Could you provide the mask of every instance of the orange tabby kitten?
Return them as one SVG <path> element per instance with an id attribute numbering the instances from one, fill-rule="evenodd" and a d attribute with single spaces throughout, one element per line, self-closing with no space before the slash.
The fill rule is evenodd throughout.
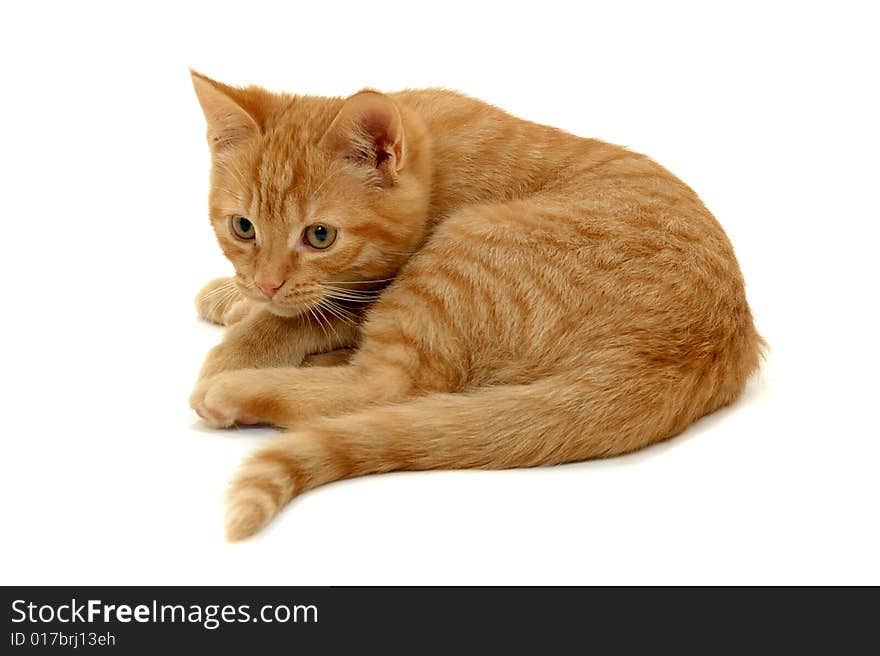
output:
<path id="1" fill-rule="evenodd" d="M 257 87 L 233 88 L 193 72 L 194 86 L 207 120 L 212 159 L 210 217 L 222 249 L 236 269 L 235 279 L 211 282 L 197 300 L 203 317 L 231 325 L 223 342 L 209 354 L 190 404 L 213 427 L 263 422 L 292 429 L 273 438 L 243 465 L 229 491 L 227 534 L 233 541 L 253 535 L 298 493 L 338 479 L 394 470 L 526 467 L 623 454 L 673 436 L 700 417 L 735 400 L 759 364 L 762 342 L 754 327 L 734 252 L 724 232 L 691 189 L 645 155 L 515 118 L 485 103 L 448 91 L 360 92 L 347 99 L 274 94 Z M 314 364 L 343 363 L 338 366 L 299 366 L 316 352 Z"/>

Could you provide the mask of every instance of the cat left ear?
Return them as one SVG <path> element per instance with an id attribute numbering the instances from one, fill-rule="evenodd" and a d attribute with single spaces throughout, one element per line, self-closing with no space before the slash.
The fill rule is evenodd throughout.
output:
<path id="1" fill-rule="evenodd" d="M 374 168 L 379 173 L 382 186 L 392 186 L 397 183 L 399 171 L 403 168 L 405 157 L 405 138 L 402 118 L 396 105 L 388 96 L 374 91 L 362 91 L 348 99 L 321 140 L 321 144 L 335 155 Z"/>
<path id="2" fill-rule="evenodd" d="M 230 87 L 191 70 L 192 80 L 197 97 L 202 108 L 208 125 L 208 140 L 213 152 L 219 152 L 236 145 L 259 133 L 260 129 L 256 120 L 244 107 L 244 94 L 249 90 Z"/>

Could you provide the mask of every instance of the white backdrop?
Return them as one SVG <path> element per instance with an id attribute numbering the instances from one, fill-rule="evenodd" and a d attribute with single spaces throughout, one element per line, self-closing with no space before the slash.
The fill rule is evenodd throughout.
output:
<path id="1" fill-rule="evenodd" d="M 420 3 L 390 1 L 350 3 L 143 3 L 5 3 L 0 9 L 2 266 L 2 415 L 0 584 L 716 583 L 880 583 L 878 522 L 877 325 L 878 46 L 868 3 L 736 3 L 719 10 L 714 3 Z M 646 151 L 694 187 L 726 228 L 738 252 L 759 327 L 773 350 L 742 402 L 705 420 L 667 444 L 614 460 L 524 471 L 393 474 L 333 484 L 296 500 L 269 529 L 254 540 L 230 546 L 222 538 L 222 493 L 239 460 L 272 432 L 267 429 L 215 432 L 202 427 L 186 403 L 201 358 L 222 332 L 196 320 L 191 299 L 204 280 L 230 271 L 212 238 L 206 209 L 208 159 L 203 120 L 189 81 L 188 66 L 225 81 L 307 93 L 344 95 L 366 86 L 389 90 L 427 86 L 455 87 L 528 118 Z"/>

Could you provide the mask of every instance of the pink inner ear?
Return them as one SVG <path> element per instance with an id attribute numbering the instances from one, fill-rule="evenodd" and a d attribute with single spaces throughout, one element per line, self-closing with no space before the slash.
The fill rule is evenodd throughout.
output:
<path id="1" fill-rule="evenodd" d="M 324 143 L 340 156 L 374 167 L 381 173 L 385 184 L 396 184 L 397 174 L 403 165 L 404 147 L 403 125 L 398 110 L 391 100 L 380 94 L 369 92 L 363 92 L 348 100 L 324 137 Z"/>
<path id="2" fill-rule="evenodd" d="M 362 129 L 373 137 L 375 143 L 380 144 L 393 143 L 396 139 L 396 135 L 390 134 L 393 130 L 394 116 L 390 113 L 386 107 L 369 107 L 360 117 L 359 123 Z"/>

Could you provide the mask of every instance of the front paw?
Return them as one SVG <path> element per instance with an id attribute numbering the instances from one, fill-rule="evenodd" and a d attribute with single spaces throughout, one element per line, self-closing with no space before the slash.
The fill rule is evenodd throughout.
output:
<path id="1" fill-rule="evenodd" d="M 250 303 L 246 301 L 236 286 L 234 278 L 227 277 L 212 280 L 203 287 L 196 296 L 195 303 L 197 311 L 200 317 L 213 323 L 229 326 L 243 318 L 247 313 L 250 307 Z"/>
<path id="2" fill-rule="evenodd" d="M 231 303 L 228 307 L 223 316 L 222 322 L 227 327 L 239 322 L 246 317 L 254 306 L 251 302 L 244 298 L 240 298 L 240 299 Z"/>
<path id="3" fill-rule="evenodd" d="M 204 378 L 198 382 L 190 398 L 190 405 L 201 418 L 212 428 L 226 428 L 235 424 L 250 425 L 261 423 L 261 419 L 248 408 L 253 395 L 248 393 L 249 387 L 250 372 L 231 371 Z"/>

